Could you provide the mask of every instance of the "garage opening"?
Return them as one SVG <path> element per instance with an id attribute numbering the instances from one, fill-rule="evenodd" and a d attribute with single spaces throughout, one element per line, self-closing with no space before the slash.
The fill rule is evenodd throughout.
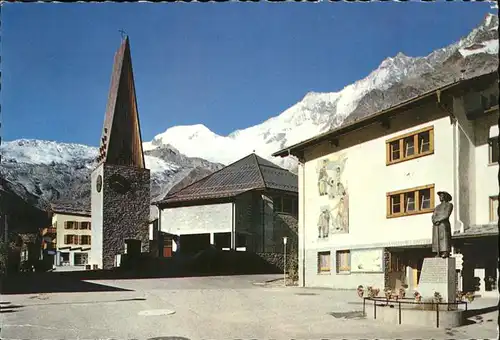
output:
<path id="1" fill-rule="evenodd" d="M 230 231 L 225 233 L 214 233 L 214 239 L 215 247 L 220 250 L 229 250 L 231 246 L 231 235 Z"/>
<path id="2" fill-rule="evenodd" d="M 210 246 L 210 234 L 206 234 L 180 235 L 180 243 L 181 244 L 180 251 L 186 254 L 194 254 L 206 249 Z"/>

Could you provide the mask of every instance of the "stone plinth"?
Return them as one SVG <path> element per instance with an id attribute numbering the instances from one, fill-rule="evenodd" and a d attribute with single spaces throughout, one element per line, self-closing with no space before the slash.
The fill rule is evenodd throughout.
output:
<path id="1" fill-rule="evenodd" d="M 442 258 L 436 257 L 434 258 L 425 258 L 423 262 L 422 268 L 417 290 L 422 295 L 422 301 L 426 302 L 433 299 L 435 291 L 441 294 L 442 302 L 456 302 L 456 262 L 455 258 Z M 441 309 L 446 309 L 446 306 L 442 306 Z M 450 308 L 454 308 L 454 306 L 450 306 Z"/>

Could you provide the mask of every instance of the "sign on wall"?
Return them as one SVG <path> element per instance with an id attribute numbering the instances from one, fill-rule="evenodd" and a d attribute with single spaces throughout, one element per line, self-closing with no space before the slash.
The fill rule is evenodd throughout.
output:
<path id="1" fill-rule="evenodd" d="M 378 248 L 374 249 L 365 249 L 351 250 L 351 272 L 383 272 L 383 248 Z"/>

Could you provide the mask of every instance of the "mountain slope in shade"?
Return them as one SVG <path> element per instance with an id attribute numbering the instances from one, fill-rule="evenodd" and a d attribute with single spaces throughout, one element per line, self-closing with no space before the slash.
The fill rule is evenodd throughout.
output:
<path id="1" fill-rule="evenodd" d="M 212 172 L 253 152 L 293 171 L 297 163 L 292 157 L 275 159 L 270 156 L 273 152 L 331 129 L 394 105 L 429 90 L 457 80 L 465 69 L 464 77 L 471 77 L 494 71 L 498 66 L 498 16 L 488 15 L 480 25 L 459 41 L 422 57 L 410 57 L 400 53 L 383 61 L 378 68 L 363 79 L 347 86 L 339 92 L 325 93 L 308 92 L 302 100 L 280 114 L 258 125 L 234 132 L 227 136 L 219 136 L 203 125 L 181 126 L 172 127 L 155 137 L 152 141 L 144 143 L 147 167 L 152 171 L 151 184 L 152 200 L 163 198 L 175 185 L 174 191 Z M 98 149 L 83 145 L 33 140 L 18 140 L 1 144 L 2 159 L 0 175 L 32 195 L 48 202 L 69 202 L 81 206 L 90 204 L 90 173 L 95 165 L 94 161 Z"/>
<path id="2" fill-rule="evenodd" d="M 38 198 L 37 204 L 47 207 L 48 202 L 55 202 L 59 204 L 71 203 L 84 209 L 90 206 L 90 173 L 96 167 L 97 148 L 77 144 L 59 143 L 51 141 L 29 140 L 24 139 L 3 143 L 0 147 L 2 154 L 2 163 L 0 169 L 0 175 L 8 181 L 17 184 L 21 198 L 24 190 Z M 201 166 L 208 172 L 220 169 L 222 165 L 195 158 L 191 159 L 181 154 L 174 148 L 169 145 L 164 147 L 145 153 L 146 167 L 151 170 L 151 188 L 152 200 L 156 200 L 165 196 L 172 186 L 179 182 L 194 169 Z"/>
<path id="3" fill-rule="evenodd" d="M 431 89 L 459 79 L 462 69 L 466 69 L 465 76 L 470 77 L 493 71 L 498 65 L 498 16 L 489 14 L 481 24 L 461 40 L 446 47 L 437 50 L 424 57 L 410 57 L 400 53 L 383 61 L 380 66 L 365 78 L 347 86 L 339 92 L 325 93 L 308 92 L 302 100 L 280 114 L 258 125 L 245 129 L 236 131 L 227 136 L 217 135 L 203 125 L 175 126 L 156 136 L 151 142 L 145 143 L 145 148 L 150 149 L 170 143 L 189 157 L 202 157 L 210 161 L 228 164 L 248 154 L 254 150 L 259 154 L 270 159 L 273 152 L 304 140 L 348 122 L 386 108 Z M 293 169 L 294 164 L 292 159 L 274 159 L 273 161 Z"/>

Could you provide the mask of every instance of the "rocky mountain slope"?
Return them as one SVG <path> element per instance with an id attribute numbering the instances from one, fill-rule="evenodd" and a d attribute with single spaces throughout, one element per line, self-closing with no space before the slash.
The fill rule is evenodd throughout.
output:
<path id="1" fill-rule="evenodd" d="M 48 203 L 69 204 L 88 209 L 90 204 L 90 174 L 95 165 L 98 149 L 83 145 L 34 140 L 17 140 L 11 142 L 3 143 L 0 148 L 2 152 L 2 161 L 0 169 L 0 175 L 8 181 L 15 184 L 17 188 L 15 192 L 21 197 L 32 202 L 32 195 L 39 198 L 38 206 L 46 207 Z M 168 144 L 161 148 L 144 152 L 146 165 L 151 171 L 151 187 L 152 201 L 164 197 L 170 188 L 189 175 L 194 169 L 203 168 L 206 174 L 219 169 L 224 165 L 206 161 L 202 159 L 186 157 Z"/>
<path id="2" fill-rule="evenodd" d="M 493 71 L 498 67 L 498 16 L 489 14 L 479 26 L 457 42 L 422 57 L 410 57 L 400 53 L 383 61 L 378 68 L 370 73 L 367 77 L 347 86 L 339 92 L 323 93 L 308 93 L 302 100 L 280 114 L 258 125 L 234 132 L 226 136 L 217 135 L 203 125 L 175 126 L 156 136 L 146 147 L 150 149 L 166 144 L 174 145 L 182 153 L 192 157 L 202 157 L 208 160 L 228 164 L 248 154 L 254 150 L 260 155 L 289 168 L 294 168 L 294 159 L 271 159 L 271 153 L 336 127 L 342 124 L 378 111 L 415 96 L 421 93 L 459 79 L 462 69 L 465 69 L 465 78 Z"/>
<path id="3" fill-rule="evenodd" d="M 386 108 L 424 92 L 456 80 L 461 76 L 470 77 L 496 70 L 498 66 L 498 16 L 488 14 L 481 24 L 466 36 L 454 43 L 422 57 L 410 57 L 400 53 L 383 61 L 378 68 L 363 79 L 347 86 L 339 92 L 325 93 L 308 93 L 302 100 L 280 114 L 258 125 L 234 132 L 227 136 L 218 136 L 203 125 L 181 126 L 172 127 L 144 144 L 147 167 L 152 170 L 151 186 L 153 200 L 162 197 L 175 185 L 174 191 L 221 167 L 247 155 L 253 151 L 274 162 L 293 170 L 297 164 L 293 158 L 274 159 L 270 156 L 273 152 L 349 122 Z M 90 190 L 89 177 L 97 152 L 96 148 L 81 145 L 32 140 L 17 140 L 0 145 L 2 156 L 0 175 L 11 182 L 23 187 L 28 192 L 46 201 L 71 202 L 88 206 Z"/>

